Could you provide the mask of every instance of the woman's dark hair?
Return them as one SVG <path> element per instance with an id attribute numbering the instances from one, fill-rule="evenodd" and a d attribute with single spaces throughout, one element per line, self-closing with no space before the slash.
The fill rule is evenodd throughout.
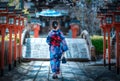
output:
<path id="1" fill-rule="evenodd" d="M 52 26 L 55 30 L 56 29 L 58 25 L 58 22 L 57 21 L 53 21 Z"/>

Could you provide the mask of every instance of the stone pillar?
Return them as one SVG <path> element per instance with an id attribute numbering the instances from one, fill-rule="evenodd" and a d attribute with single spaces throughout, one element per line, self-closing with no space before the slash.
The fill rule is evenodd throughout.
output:
<path id="1" fill-rule="evenodd" d="M 103 44 L 104 42 L 103 47 L 103 56 L 104 62 L 104 66 L 106 66 L 106 29 L 103 29 L 104 35 Z"/>
<path id="2" fill-rule="evenodd" d="M 120 53 L 119 55 L 120 49 L 120 37 L 119 32 L 120 34 L 120 29 L 116 27 L 116 46 L 117 44 L 116 49 L 116 65 L 117 69 L 116 67 L 117 73 L 118 74 L 119 74 L 120 64 Z"/>
<path id="3" fill-rule="evenodd" d="M 4 72 L 4 59 L 5 47 L 5 38 L 4 40 L 5 36 L 5 28 L 3 26 L 1 29 L 2 40 L 1 43 L 2 47 L 1 45 L 1 53 L 0 62 L 0 66 L 1 76 L 3 76 Z"/>
<path id="4" fill-rule="evenodd" d="M 108 30 L 108 67 L 110 71 L 111 69 L 111 49 L 110 36 L 110 28 L 106 29 Z"/>
<path id="5" fill-rule="evenodd" d="M 8 54 L 9 52 L 8 57 L 8 62 L 9 66 L 8 67 L 10 72 L 12 65 L 12 27 L 9 27 L 9 50 Z"/>

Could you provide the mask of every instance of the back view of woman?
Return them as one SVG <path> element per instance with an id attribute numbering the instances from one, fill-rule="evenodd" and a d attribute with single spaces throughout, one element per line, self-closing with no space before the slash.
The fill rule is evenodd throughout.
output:
<path id="1" fill-rule="evenodd" d="M 67 44 L 66 43 L 65 38 L 63 34 L 59 28 L 58 22 L 57 21 L 53 21 L 52 25 L 52 29 L 48 34 L 46 41 L 47 42 L 49 46 L 50 56 L 50 63 L 53 74 L 52 78 L 55 79 L 59 77 L 57 76 L 60 72 L 60 60 L 63 53 L 64 55 L 64 52 L 68 50 Z"/>

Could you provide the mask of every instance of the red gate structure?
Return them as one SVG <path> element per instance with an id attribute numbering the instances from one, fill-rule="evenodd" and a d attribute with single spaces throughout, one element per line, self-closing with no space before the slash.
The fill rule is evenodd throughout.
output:
<path id="1" fill-rule="evenodd" d="M 8 66 L 8 68 L 9 72 L 12 68 L 12 66 L 13 62 L 15 67 L 16 66 L 17 58 L 18 58 L 19 63 L 21 60 L 22 55 L 21 52 L 22 51 L 21 38 L 22 31 L 24 27 L 24 17 L 22 15 L 18 15 L 14 8 L 16 7 L 12 6 L 9 6 L 8 8 L 7 2 L 0 2 L 0 25 L 1 41 L 1 49 L 0 53 L 1 51 L 0 62 L 0 72 L 2 77 L 4 74 L 5 64 L 5 60 L 7 60 Z M 6 57 L 8 59 L 5 59 L 5 40 L 6 29 L 10 30 L 9 31 L 9 45 L 8 50 L 9 48 L 8 52 L 8 55 Z M 17 34 L 19 31 L 19 41 L 20 39 L 19 44 L 19 49 L 17 50 Z M 14 30 L 14 44 L 12 44 L 12 36 Z M 12 51 L 12 46 L 14 47 L 14 51 Z M 20 12 L 19 14 L 21 14 L 21 9 Z M 19 51 L 18 55 L 17 52 L 18 51 Z"/>
<path id="2" fill-rule="evenodd" d="M 103 46 L 103 56 L 104 66 L 106 66 L 106 31 L 107 33 L 104 22 L 105 21 L 105 17 L 102 15 L 100 16 L 101 20 L 100 19 L 101 22 L 100 27 L 103 31 L 104 35 L 103 42 L 104 43 Z"/>
<path id="3" fill-rule="evenodd" d="M 104 42 L 103 49 L 103 56 L 104 62 L 104 66 L 106 66 L 106 44 L 108 45 L 108 62 L 109 70 L 111 70 L 111 49 L 110 45 L 111 47 L 110 38 L 110 32 L 112 28 L 112 14 L 111 13 L 107 13 L 107 9 L 101 9 L 102 13 L 101 20 L 101 27 L 104 33 L 104 37 L 103 42 Z M 108 42 L 106 43 L 106 33 L 108 33 Z M 103 14 L 104 14 L 104 15 L 103 16 Z"/>
<path id="4" fill-rule="evenodd" d="M 5 38 L 4 40 L 5 36 L 5 31 L 7 27 L 8 22 L 7 15 L 8 15 L 7 10 L 7 3 L 5 2 L 1 2 L 0 5 L 0 29 L 2 38 L 1 43 L 1 51 L 0 62 L 0 66 L 1 76 L 3 76 L 5 65 L 4 66 L 4 61 L 5 47 Z"/>
<path id="5" fill-rule="evenodd" d="M 8 67 L 9 71 L 11 70 L 12 66 L 12 33 L 15 27 L 15 16 L 16 18 L 14 11 L 15 6 L 10 6 L 12 7 L 8 7 L 8 22 L 9 36 L 9 48 L 8 52 L 9 50 L 8 55 L 8 65 L 9 63 Z M 14 55 L 16 54 L 15 52 Z M 16 51 L 15 49 L 14 51 Z M 16 41 L 15 40 L 15 42 L 16 42 Z M 15 48 L 16 48 L 16 47 L 15 46 Z"/>
<path id="6" fill-rule="evenodd" d="M 20 39 L 19 44 L 19 61 L 18 59 L 19 63 L 21 63 L 22 51 L 22 46 L 21 42 L 22 38 L 21 40 L 22 32 L 22 31 L 24 27 L 24 18 L 22 13 L 20 16 L 20 21 L 18 29 L 19 35 L 19 41 Z"/>
<path id="7" fill-rule="evenodd" d="M 14 66 L 16 67 L 17 60 L 19 60 L 19 49 L 17 53 L 17 46 L 18 48 L 17 43 L 17 37 L 18 31 L 20 24 L 20 18 L 21 10 L 15 10 L 15 16 L 16 14 L 15 21 L 14 32 L 15 36 L 14 47 L 15 47 L 14 50 Z M 19 40 L 19 39 L 18 38 L 18 40 Z"/>
<path id="8" fill-rule="evenodd" d="M 117 70 L 117 74 L 119 74 L 120 64 L 120 10 L 116 10 L 118 11 L 112 13 L 114 14 L 113 21 L 113 26 L 115 27 L 116 31 L 116 64 Z"/>
<path id="9" fill-rule="evenodd" d="M 118 53 L 120 50 L 120 26 L 119 28 L 120 24 L 120 8 L 119 10 L 120 4 L 116 4 L 120 2 L 119 0 L 115 0 L 115 1 L 112 2 L 114 3 L 107 3 L 109 4 L 105 5 L 105 8 L 100 9 L 100 13 L 98 15 L 99 18 L 100 16 L 101 22 L 105 21 L 103 22 L 105 23 L 101 23 L 101 27 L 104 33 L 104 43 L 103 47 L 104 45 L 103 50 L 104 67 L 105 65 L 106 67 L 106 33 L 108 33 L 108 41 L 107 45 L 108 49 L 108 62 L 109 70 L 111 70 L 111 44 L 110 39 L 111 35 L 110 37 L 111 30 L 114 26 L 116 34 L 116 59 L 115 57 L 116 61 L 116 65 L 117 69 L 116 67 L 117 74 L 119 74 L 120 64 L 120 54 Z"/>

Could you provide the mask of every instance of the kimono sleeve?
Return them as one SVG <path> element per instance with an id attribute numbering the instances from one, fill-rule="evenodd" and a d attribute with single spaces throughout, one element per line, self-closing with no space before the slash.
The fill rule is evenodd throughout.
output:
<path id="1" fill-rule="evenodd" d="M 48 45 L 51 45 L 50 40 L 51 42 L 51 39 L 49 35 L 48 35 L 46 39 L 46 41 Z"/>
<path id="2" fill-rule="evenodd" d="M 61 44 L 61 48 L 63 52 L 67 51 L 68 49 L 68 47 L 64 36 L 62 32 L 61 33 L 60 31 L 62 40 Z"/>
<path id="3" fill-rule="evenodd" d="M 61 47 L 63 52 L 67 51 L 68 49 L 67 43 L 66 43 L 65 39 L 63 40 L 62 41 Z"/>

